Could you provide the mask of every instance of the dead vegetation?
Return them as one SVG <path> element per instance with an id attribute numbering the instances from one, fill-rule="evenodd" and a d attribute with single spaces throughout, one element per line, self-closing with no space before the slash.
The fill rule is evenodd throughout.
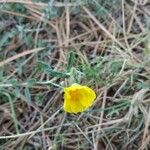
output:
<path id="1" fill-rule="evenodd" d="M 150 117 L 150 10 L 150 5 L 149 1 L 121 0 L 104 0 L 72 0 L 68 1 L 40 0 L 0 0 L 0 102 L 0 150 L 16 149 L 20 150 L 25 149 L 42 149 L 46 150 L 54 149 L 75 150 L 82 149 L 87 150 L 93 149 L 97 150 L 101 149 L 112 150 L 126 149 L 133 150 L 133 149 L 146 150 L 150 149 L 150 137 L 149 133 Z M 75 82 L 92 87 L 97 92 L 97 98 L 91 108 L 85 112 L 78 114 L 66 114 L 63 110 L 63 88 Z"/>

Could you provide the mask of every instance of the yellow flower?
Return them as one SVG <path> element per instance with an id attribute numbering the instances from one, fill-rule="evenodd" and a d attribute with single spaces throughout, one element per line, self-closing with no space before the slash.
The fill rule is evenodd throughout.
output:
<path id="1" fill-rule="evenodd" d="M 96 97 L 96 95 L 94 91 L 90 88 L 86 86 L 83 86 L 78 84 L 74 84 L 69 87 L 64 88 L 64 110 L 69 113 L 75 113 L 82 112 L 87 109 L 91 106 Z"/>

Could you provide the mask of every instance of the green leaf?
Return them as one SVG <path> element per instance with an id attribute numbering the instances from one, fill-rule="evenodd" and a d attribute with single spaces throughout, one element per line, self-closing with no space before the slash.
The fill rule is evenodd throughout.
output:
<path id="1" fill-rule="evenodd" d="M 150 84 L 148 83 L 141 82 L 137 82 L 136 85 L 137 89 L 145 89 L 150 88 Z"/>
<path id="2" fill-rule="evenodd" d="M 16 86 L 14 90 L 15 94 L 15 95 L 18 99 L 20 95 L 20 88 Z"/>
<path id="3" fill-rule="evenodd" d="M 37 82 L 36 79 L 31 79 L 27 81 L 28 86 L 34 86 L 36 83 Z"/>
<path id="4" fill-rule="evenodd" d="M 26 99 L 30 102 L 31 102 L 31 97 L 30 92 L 28 86 L 27 88 L 26 86 L 24 91 Z"/>
<path id="5" fill-rule="evenodd" d="M 0 43 L 0 47 L 5 46 L 9 43 L 9 39 L 13 37 L 15 34 L 15 32 L 6 32 L 2 37 L 1 35 Z"/>
<path id="6" fill-rule="evenodd" d="M 18 83 L 17 79 L 11 79 L 7 81 L 9 82 L 8 83 L 12 84 L 13 86 L 17 86 L 18 84 Z"/>
<path id="7" fill-rule="evenodd" d="M 0 82 L 4 80 L 4 77 L 3 72 L 4 71 L 0 70 Z"/>
<path id="8" fill-rule="evenodd" d="M 44 95 L 45 94 L 41 92 L 36 95 L 35 96 L 35 102 L 37 106 L 41 106 L 42 104 L 42 99 Z"/>
<path id="9" fill-rule="evenodd" d="M 66 78 L 70 76 L 69 74 L 63 72 L 59 72 L 54 70 L 47 64 L 45 62 L 39 61 L 38 64 L 38 69 L 43 72 L 45 72 L 51 76 L 54 77 Z"/>
<path id="10" fill-rule="evenodd" d="M 75 58 L 74 53 L 72 52 L 70 52 L 68 56 L 68 60 L 67 63 L 68 61 L 67 66 L 67 70 L 66 68 L 67 72 L 71 72 L 70 71 L 73 65 Z"/>
<path id="11" fill-rule="evenodd" d="M 59 15 L 58 10 L 59 9 L 55 7 L 50 5 L 49 3 L 48 6 L 43 9 L 44 18 L 49 19 L 54 19 L 58 17 Z"/>

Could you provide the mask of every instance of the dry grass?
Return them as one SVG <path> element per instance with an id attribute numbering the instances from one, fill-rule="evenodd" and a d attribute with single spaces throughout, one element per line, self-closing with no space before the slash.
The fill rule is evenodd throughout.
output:
<path id="1" fill-rule="evenodd" d="M 85 149 L 104 150 L 132 149 L 146 150 L 150 149 L 150 80 L 150 5 L 149 1 L 137 1 L 137 3 L 133 0 L 104 0 L 92 0 L 94 1 L 84 0 L 57 1 L 37 0 L 0 0 L 0 105 L 0 150 L 16 149 L 20 150 L 41 149 L 45 150 L 58 149 L 71 150 Z M 92 87 L 96 91 L 97 97 L 92 107 L 85 112 L 77 114 L 66 114 L 63 109 L 63 88 L 75 82 Z"/>

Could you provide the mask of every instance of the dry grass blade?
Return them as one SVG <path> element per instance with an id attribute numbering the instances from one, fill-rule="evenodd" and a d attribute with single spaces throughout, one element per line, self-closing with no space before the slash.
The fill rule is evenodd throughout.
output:
<path id="1" fill-rule="evenodd" d="M 149 0 L 140 0 L 136 1 L 132 0 L 92 0 L 68 0 L 61 1 L 59 0 L 0 0 L 0 77 L 0 150 L 15 149 L 38 149 L 49 150 L 53 149 L 92 150 L 107 149 L 105 150 L 132 149 L 138 150 L 150 149 L 149 143 L 150 139 L 149 133 L 150 115 L 150 66 L 150 53 L 149 30 L 150 26 L 149 17 Z M 75 114 L 71 113 L 66 113 L 62 106 L 64 105 L 64 97 L 63 93 L 64 87 L 68 87 L 75 83 L 87 86 L 93 89 L 98 97 L 90 108 L 83 112 Z M 84 105 L 90 94 L 85 94 L 82 92 L 74 96 L 74 100 L 70 102 L 71 110 Z M 81 102 L 75 107 L 76 100 Z M 84 98 L 84 104 L 81 99 Z M 11 118 L 11 109 L 13 113 Z"/>
<path id="2" fill-rule="evenodd" d="M 106 104 L 107 88 L 105 88 L 104 91 L 103 101 L 102 105 L 102 109 L 104 109 Z M 99 121 L 98 130 L 99 132 L 101 130 L 101 126 L 103 121 L 104 113 L 104 111 L 102 111 L 100 117 Z M 99 149 L 99 145 L 98 147 L 99 143 L 99 133 L 98 131 L 97 136 L 96 140 L 97 140 L 94 147 L 96 147 L 93 149 L 98 150 Z"/>
<path id="3" fill-rule="evenodd" d="M 44 50 L 44 48 L 37 48 L 30 50 L 26 50 L 26 51 L 11 57 L 5 60 L 0 62 L 0 67 L 1 67 L 19 58 L 30 54 L 35 53 L 39 51 Z"/>
<path id="4" fill-rule="evenodd" d="M 7 2 L 8 3 L 18 3 L 22 4 L 33 5 L 43 7 L 48 6 L 48 4 L 40 2 L 33 2 L 29 0 L 25 1 L 26 0 L 6 0 L 6 2 L 3 0 L 0 0 L 0 3 L 6 3 Z M 63 7 L 68 6 L 69 7 L 74 6 L 78 6 L 82 4 L 78 3 L 67 3 L 58 2 L 51 4 L 56 7 Z"/>
<path id="5" fill-rule="evenodd" d="M 85 10 L 85 11 L 89 16 L 100 28 L 101 29 L 107 34 L 109 38 L 111 38 L 112 41 L 114 41 L 121 47 L 122 47 L 125 51 L 126 47 L 124 47 L 124 45 L 119 42 L 106 28 L 102 25 L 90 11 L 85 7 L 82 8 Z"/>

